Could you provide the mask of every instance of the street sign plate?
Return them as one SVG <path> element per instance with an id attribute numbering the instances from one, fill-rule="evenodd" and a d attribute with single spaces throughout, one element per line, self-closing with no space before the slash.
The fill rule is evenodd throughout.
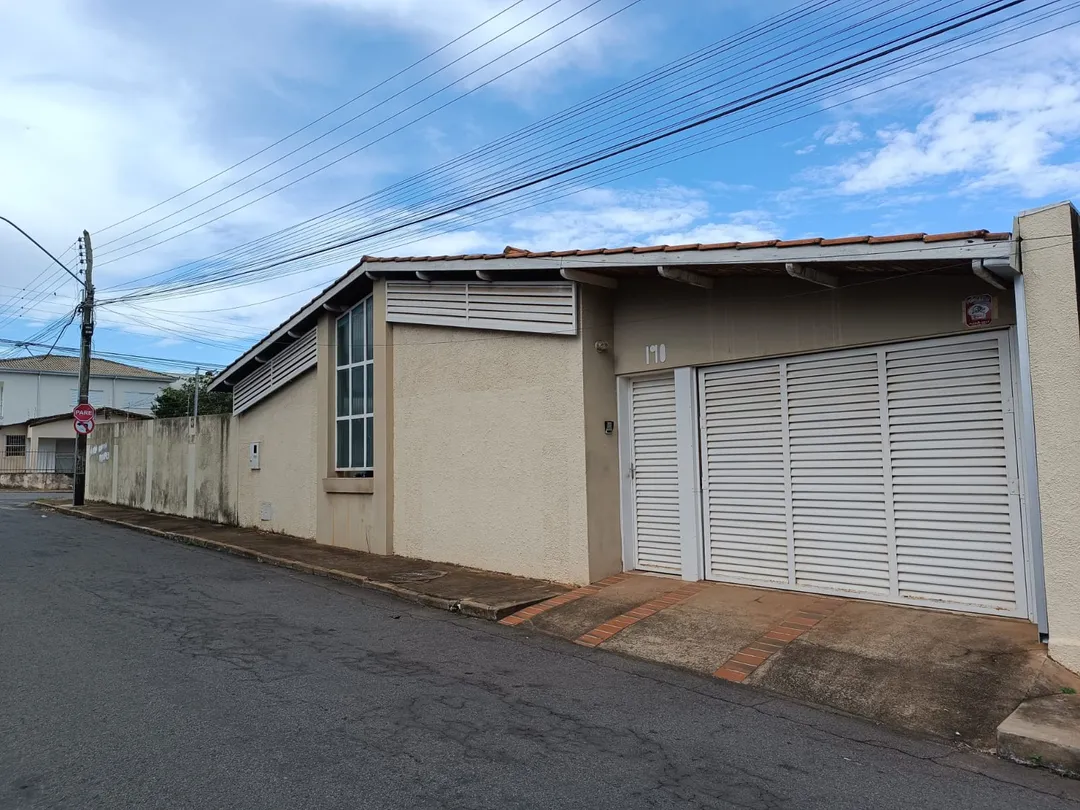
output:
<path id="1" fill-rule="evenodd" d="M 75 421 L 74 425 L 76 433 L 83 435 L 89 435 L 94 430 L 95 424 L 94 420 L 91 419 L 87 421 Z"/>
<path id="2" fill-rule="evenodd" d="M 75 406 L 73 413 L 76 422 L 93 422 L 96 416 L 95 408 L 90 403 L 83 403 Z"/>

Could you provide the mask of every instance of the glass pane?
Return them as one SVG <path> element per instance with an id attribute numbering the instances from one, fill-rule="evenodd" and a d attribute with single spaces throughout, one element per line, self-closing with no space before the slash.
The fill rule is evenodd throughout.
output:
<path id="1" fill-rule="evenodd" d="M 364 306 L 366 327 L 366 346 L 367 352 L 365 358 L 369 360 L 373 358 L 373 308 L 372 303 L 373 299 L 369 298 Z"/>
<path id="2" fill-rule="evenodd" d="M 364 367 L 355 367 L 351 369 L 352 381 L 351 401 L 352 405 L 352 415 L 360 415 L 367 413 L 364 409 Z"/>
<path id="3" fill-rule="evenodd" d="M 351 420 L 353 428 L 352 431 L 352 451 L 353 467 L 359 467 L 364 466 L 362 459 L 364 458 L 364 433 L 362 420 L 356 419 Z"/>
<path id="4" fill-rule="evenodd" d="M 349 420 L 339 420 L 337 423 L 337 443 L 336 466 L 339 468 L 346 468 L 350 467 L 349 458 Z"/>
<path id="5" fill-rule="evenodd" d="M 353 310 L 352 315 L 352 334 L 351 338 L 352 342 L 352 363 L 357 363 L 362 361 L 365 357 L 363 307 L 361 306 Z"/>
<path id="6" fill-rule="evenodd" d="M 350 319 L 348 313 L 337 320 L 337 333 L 336 337 L 337 347 L 337 366 L 349 365 L 349 323 Z"/>
<path id="7" fill-rule="evenodd" d="M 365 425 L 366 445 L 365 467 L 373 468 L 373 417 L 367 417 L 364 421 Z"/>
<path id="8" fill-rule="evenodd" d="M 365 366 L 366 374 L 366 381 L 365 392 L 366 392 L 364 413 L 369 414 L 373 414 L 373 364 L 369 364 Z"/>
<path id="9" fill-rule="evenodd" d="M 349 369 L 337 370 L 337 416 L 346 416 L 350 414 L 349 385 Z"/>

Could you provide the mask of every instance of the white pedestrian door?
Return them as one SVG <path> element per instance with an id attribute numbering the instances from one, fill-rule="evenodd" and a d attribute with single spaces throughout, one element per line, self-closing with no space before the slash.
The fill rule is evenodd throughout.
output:
<path id="1" fill-rule="evenodd" d="M 634 558 L 631 568 L 661 573 L 680 574 L 681 568 L 675 389 L 674 374 L 630 380 L 629 401 L 631 433 L 631 465 L 634 535 Z"/>
<path id="2" fill-rule="evenodd" d="M 1004 331 L 701 369 L 699 383 L 706 576 L 712 579 L 884 599 L 901 603 L 1013 615 L 1027 615 L 1007 335 Z"/>

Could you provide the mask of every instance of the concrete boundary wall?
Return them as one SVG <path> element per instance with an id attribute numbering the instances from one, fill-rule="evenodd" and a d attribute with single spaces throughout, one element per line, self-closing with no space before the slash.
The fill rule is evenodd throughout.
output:
<path id="1" fill-rule="evenodd" d="M 200 417 L 194 431 L 188 418 L 164 419 L 101 425 L 88 441 L 87 480 L 87 499 L 130 506 L 163 513 L 180 515 L 236 525 L 238 521 L 236 420 L 230 414 Z"/>

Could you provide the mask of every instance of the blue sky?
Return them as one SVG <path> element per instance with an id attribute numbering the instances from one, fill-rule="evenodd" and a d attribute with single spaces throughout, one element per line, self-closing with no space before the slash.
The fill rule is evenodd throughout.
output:
<path id="1" fill-rule="evenodd" d="M 0 5 L 0 209 L 59 254 L 87 227 L 98 245 L 97 285 L 106 299 L 111 287 L 209 255 L 334 208 L 505 134 L 793 6 L 790 2 L 640 1 L 536 61 L 478 90 L 498 69 L 479 66 L 505 49 L 521 45 L 506 67 L 628 5 L 627 0 L 557 0 L 524 0 L 480 32 L 304 133 L 312 138 L 383 101 L 316 145 L 201 205 L 175 212 L 304 141 L 298 137 L 189 194 L 111 229 L 105 228 L 221 171 L 386 78 L 509 5 L 511 0 L 199 0 L 183 4 L 131 3 L 124 0 L 38 0 Z M 506 243 L 538 250 L 648 244 L 975 229 L 1008 230 L 1017 211 L 1080 195 L 1080 25 L 861 99 L 832 97 L 806 118 L 645 173 L 585 189 L 548 205 L 399 247 L 393 253 L 500 251 Z M 101 310 L 96 348 L 209 364 L 225 364 L 346 267 L 345 263 L 235 289 Z M 422 112 L 466 90 L 474 91 L 449 107 L 265 200 L 128 259 L 108 253 L 215 204 L 337 143 L 472 70 L 479 71 L 415 112 Z M 25 339 L 70 310 L 75 284 L 43 270 L 48 263 L 9 231 L 0 233 L 0 338 Z M 390 94 L 514 24 L 498 41 L 394 100 Z M 577 10 L 580 14 L 532 44 L 525 41 Z M 145 225 L 146 229 L 110 246 L 108 241 Z M 73 347 L 78 336 L 72 328 L 59 341 Z M 344 148 L 309 166 L 318 167 L 349 150 Z"/>

